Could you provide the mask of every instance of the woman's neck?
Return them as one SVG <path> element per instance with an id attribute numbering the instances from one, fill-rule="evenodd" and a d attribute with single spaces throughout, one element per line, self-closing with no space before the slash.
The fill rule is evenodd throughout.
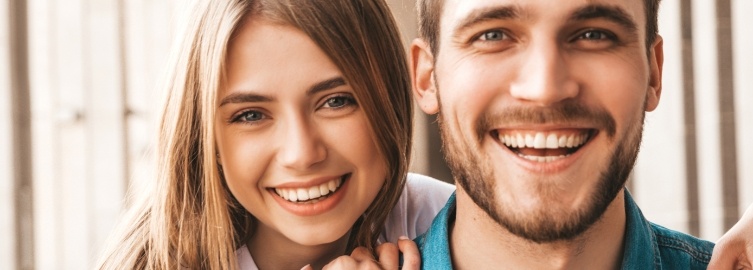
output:
<path id="1" fill-rule="evenodd" d="M 248 240 L 247 245 L 250 253 L 259 269 L 263 270 L 286 269 L 299 269 L 308 264 L 309 264 L 315 269 L 320 269 L 329 262 L 340 256 L 345 255 L 349 233 L 347 233 L 339 239 L 331 243 L 309 246 L 300 244 L 292 241 L 277 231 L 263 225 L 259 224 L 253 236 Z"/>

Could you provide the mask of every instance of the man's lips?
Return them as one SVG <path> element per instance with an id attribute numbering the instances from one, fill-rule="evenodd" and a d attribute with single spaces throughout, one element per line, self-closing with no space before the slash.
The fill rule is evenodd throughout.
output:
<path id="1" fill-rule="evenodd" d="M 534 130 L 526 130 L 502 129 L 492 131 L 492 136 L 514 153 L 525 159 L 537 162 L 552 162 L 569 156 L 578 151 L 584 145 L 590 141 L 599 132 L 594 129 L 577 128 L 579 129 L 564 129 L 540 131 Z"/>

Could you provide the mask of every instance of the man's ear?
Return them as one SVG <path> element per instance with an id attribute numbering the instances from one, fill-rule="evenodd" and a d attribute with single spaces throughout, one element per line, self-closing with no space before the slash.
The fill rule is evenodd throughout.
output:
<path id="1" fill-rule="evenodd" d="M 422 38 L 416 38 L 412 43 L 410 49 L 410 68 L 412 83 L 412 87 L 417 103 L 426 114 L 435 114 L 439 112 L 439 106 L 436 85 L 434 79 L 434 57 L 428 44 Z"/>
<path id="2" fill-rule="evenodd" d="M 649 85 L 646 98 L 646 111 L 652 111 L 657 108 L 660 98 L 662 90 L 662 81 L 663 59 L 663 39 L 661 36 L 657 35 L 656 39 L 650 49 L 649 66 L 650 75 L 649 80 Z"/>

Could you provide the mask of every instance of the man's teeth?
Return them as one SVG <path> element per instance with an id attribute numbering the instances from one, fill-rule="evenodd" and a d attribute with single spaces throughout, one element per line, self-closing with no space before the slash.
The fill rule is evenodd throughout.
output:
<path id="1" fill-rule="evenodd" d="M 553 156 L 533 156 L 529 155 L 517 154 L 521 157 L 532 161 L 541 162 L 550 162 L 563 158 L 567 157 L 567 155 Z"/>
<path id="2" fill-rule="evenodd" d="M 274 190 L 276 194 L 288 201 L 294 202 L 312 200 L 317 199 L 337 190 L 342 183 L 342 178 L 338 178 L 329 181 L 320 185 L 307 188 L 275 188 Z"/>
<path id="3" fill-rule="evenodd" d="M 588 138 L 588 134 L 579 134 L 559 135 L 552 133 L 538 132 L 534 134 L 529 133 L 525 134 L 520 133 L 514 134 L 500 134 L 499 139 L 503 144 L 509 147 L 516 148 L 552 149 L 565 148 L 573 148 L 582 146 Z"/>

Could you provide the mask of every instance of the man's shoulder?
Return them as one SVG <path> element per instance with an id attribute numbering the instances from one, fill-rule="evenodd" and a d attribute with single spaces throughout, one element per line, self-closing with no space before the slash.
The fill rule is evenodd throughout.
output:
<path id="1" fill-rule="evenodd" d="M 449 241 L 449 225 L 454 222 L 455 208 L 455 194 L 453 193 L 448 199 L 446 204 L 434 219 L 430 227 L 425 233 L 414 239 L 421 255 L 421 269 L 429 269 L 433 270 L 438 269 L 452 269 L 451 255 Z"/>
<path id="2" fill-rule="evenodd" d="M 706 269 L 711 257 L 712 252 L 714 247 L 714 243 L 677 231 L 669 229 L 654 223 L 650 223 L 660 254 L 662 269 Z"/>
<path id="3" fill-rule="evenodd" d="M 640 209 L 626 190 L 625 195 L 625 201 L 627 220 L 625 251 L 623 259 L 623 269 L 706 269 L 711 257 L 714 244 L 687 234 L 669 229 L 646 220 Z"/>

